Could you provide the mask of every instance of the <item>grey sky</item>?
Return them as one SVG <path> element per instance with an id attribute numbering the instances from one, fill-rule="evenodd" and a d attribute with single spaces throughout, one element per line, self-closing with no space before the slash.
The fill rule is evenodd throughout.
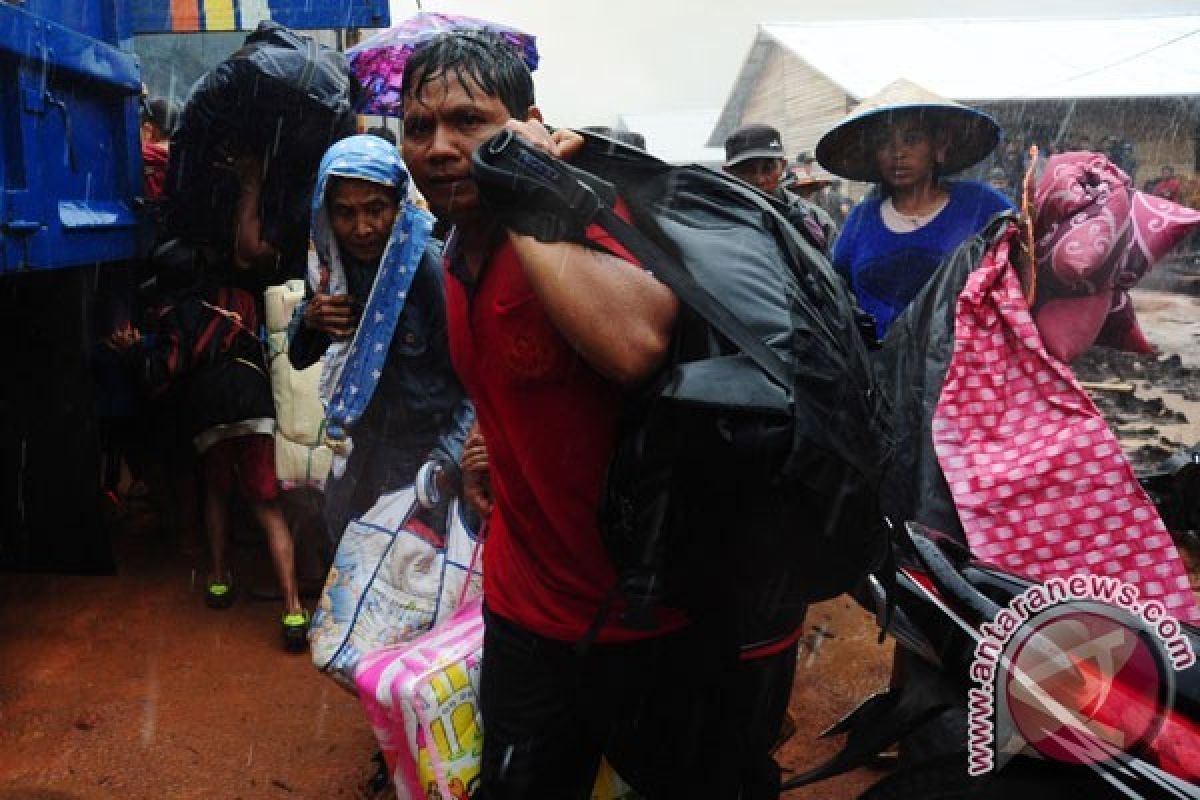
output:
<path id="1" fill-rule="evenodd" d="M 542 62 L 535 76 L 539 103 L 550 122 L 564 125 L 612 124 L 618 113 L 716 108 L 723 105 L 759 23 L 852 18 L 945 17 L 950 6 L 957 17 L 1072 16 L 1116 16 L 1199 13 L 1198 0 L 974 0 L 951 6 L 944 0 L 907 0 L 903 3 L 866 0 L 815 3 L 808 0 L 604 0 L 588 2 L 549 2 L 545 0 L 422 0 L 423 9 L 464 14 L 509 23 L 537 35 Z M 416 0 L 392 0 L 393 23 L 416 11 Z M 902 59 L 903 43 L 897 41 L 897 60 Z"/>

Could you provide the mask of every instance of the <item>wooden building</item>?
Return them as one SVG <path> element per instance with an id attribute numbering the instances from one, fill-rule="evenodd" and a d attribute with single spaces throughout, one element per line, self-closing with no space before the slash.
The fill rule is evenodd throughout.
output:
<path id="1" fill-rule="evenodd" d="M 1111 136 L 1132 152 L 1138 186 L 1168 164 L 1184 175 L 1200 171 L 1200 15 L 1114 19 L 892 20 L 848 21 L 761 25 L 707 144 L 717 147 L 738 126 L 759 121 L 778 127 L 790 154 L 814 150 L 819 137 L 859 102 L 898 78 L 906 78 L 937 93 L 987 111 L 1001 124 L 1006 140 L 1068 150 L 1086 136 L 1094 150 Z"/>

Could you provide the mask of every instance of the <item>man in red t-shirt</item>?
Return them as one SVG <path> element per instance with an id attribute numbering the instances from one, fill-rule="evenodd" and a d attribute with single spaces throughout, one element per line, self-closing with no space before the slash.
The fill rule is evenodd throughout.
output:
<path id="1" fill-rule="evenodd" d="M 152 202 L 158 202 L 162 199 L 169 151 L 169 140 L 178 111 L 167 98 L 152 97 L 143 100 L 142 106 L 140 131 L 145 197 Z"/>
<path id="2" fill-rule="evenodd" d="M 1161 175 L 1150 190 L 1152 194 L 1174 202 L 1179 202 L 1182 189 L 1182 183 L 1180 179 L 1175 173 L 1173 166 L 1169 165 L 1164 165 L 1161 170 Z"/>
<path id="3" fill-rule="evenodd" d="M 447 242 L 447 313 L 452 361 L 473 402 L 486 444 L 493 502 L 485 560 L 486 633 L 480 695 L 485 737 L 480 791 L 473 798 L 588 798 L 602 754 L 646 797 L 738 797 L 738 767 L 730 749 L 729 678 L 736 665 L 736 650 L 716 643 L 676 613 L 653 633 L 622 628 L 615 610 L 583 652 L 578 647 L 615 584 L 615 573 L 601 541 L 596 515 L 625 389 L 651 375 L 666 356 L 678 304 L 672 292 L 629 259 L 607 254 L 625 252 L 597 228 L 587 233 L 603 250 L 568 243 L 546 243 L 502 228 L 482 202 L 469 168 L 473 149 L 506 127 L 554 157 L 571 158 L 583 140 L 570 130 L 547 131 L 534 101 L 532 79 L 517 53 L 495 36 L 456 32 L 436 38 L 409 57 L 404 73 L 404 160 L 435 215 L 455 225 Z"/>

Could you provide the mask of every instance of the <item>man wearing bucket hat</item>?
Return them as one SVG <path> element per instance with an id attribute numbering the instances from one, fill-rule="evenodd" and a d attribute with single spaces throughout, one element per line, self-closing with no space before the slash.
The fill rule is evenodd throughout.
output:
<path id="1" fill-rule="evenodd" d="M 723 166 L 724 171 L 776 198 L 787 206 L 787 217 L 792 224 L 824 252 L 828 253 L 837 234 L 837 226 L 823 209 L 791 192 L 781 185 L 788 164 L 779 130 L 764 124 L 749 124 L 734 131 L 725 141 L 726 160 Z"/>
<path id="2" fill-rule="evenodd" d="M 816 151 L 818 161 L 828 170 L 849 179 L 876 183 L 878 189 L 851 211 L 832 255 L 835 268 L 846 278 L 864 310 L 873 315 L 880 338 L 930 278 L 944 258 L 962 242 L 982 229 L 995 214 L 1013 208 L 1007 198 L 987 185 L 968 181 L 949 181 L 945 178 L 983 160 L 996 145 L 1000 128 L 989 115 L 943 98 L 902 78 L 864 101 L 820 139 Z"/>

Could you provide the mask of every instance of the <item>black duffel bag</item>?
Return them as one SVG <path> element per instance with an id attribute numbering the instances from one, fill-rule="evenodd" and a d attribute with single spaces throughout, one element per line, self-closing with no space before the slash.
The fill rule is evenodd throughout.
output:
<path id="1" fill-rule="evenodd" d="M 239 186 L 231 164 L 239 154 L 260 157 L 266 170 L 261 209 L 265 239 L 281 252 L 280 274 L 266 277 L 279 280 L 304 275 L 309 231 L 310 203 L 320 158 L 332 143 L 355 132 L 354 104 L 358 90 L 343 54 L 267 20 L 245 39 L 245 46 L 204 75 L 194 86 L 172 138 L 166 185 L 166 225 L 169 235 L 232 250 Z"/>

